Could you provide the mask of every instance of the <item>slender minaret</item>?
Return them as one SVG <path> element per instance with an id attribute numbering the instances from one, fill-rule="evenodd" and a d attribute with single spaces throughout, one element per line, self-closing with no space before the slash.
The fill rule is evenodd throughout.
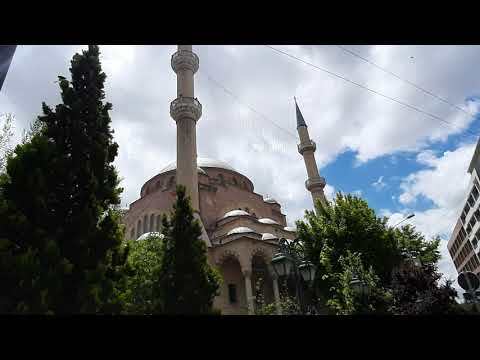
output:
<path id="1" fill-rule="evenodd" d="M 315 205 L 317 198 L 323 203 L 327 202 L 323 190 L 325 186 L 325 179 L 319 175 L 319 173 L 315 159 L 314 153 L 316 149 L 316 143 L 310 139 L 307 126 L 295 98 L 294 98 L 296 107 L 297 129 L 300 139 L 300 143 L 298 146 L 299 153 L 303 156 L 305 164 L 307 170 L 308 178 L 305 183 L 306 188 L 311 193 L 314 204 Z"/>
<path id="2" fill-rule="evenodd" d="M 171 64 L 172 68 L 177 75 L 177 98 L 173 100 L 170 106 L 170 113 L 172 118 L 176 121 L 177 127 L 177 149 L 176 178 L 177 184 L 185 185 L 187 195 L 190 196 L 192 206 L 195 212 L 195 218 L 198 219 L 202 228 L 202 237 L 209 247 L 211 244 L 202 222 L 200 215 L 198 184 L 197 161 L 196 136 L 196 124 L 202 114 L 202 105 L 194 96 L 194 75 L 197 71 L 199 67 L 199 58 L 192 50 L 192 45 L 178 45 L 177 52 L 172 55 Z"/>
<path id="3" fill-rule="evenodd" d="M 177 157 L 176 172 L 177 184 L 185 185 L 187 194 L 191 197 L 192 207 L 199 212 L 198 186 L 197 160 L 196 141 L 196 124 L 202 113 L 202 106 L 198 100 L 194 97 L 194 75 L 197 71 L 199 67 L 199 61 L 198 57 L 192 50 L 192 45 L 179 45 L 177 53 L 172 54 L 171 65 L 177 76 L 177 98 L 172 101 L 170 108 L 171 117 L 176 121 L 177 127 Z"/>

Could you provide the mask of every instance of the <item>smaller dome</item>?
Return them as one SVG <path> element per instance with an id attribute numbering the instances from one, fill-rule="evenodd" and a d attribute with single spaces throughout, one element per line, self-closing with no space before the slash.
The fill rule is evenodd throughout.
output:
<path id="1" fill-rule="evenodd" d="M 279 224 L 279 223 L 272 219 L 268 218 L 263 218 L 258 220 L 260 223 L 267 224 Z"/>
<path id="2" fill-rule="evenodd" d="M 279 204 L 276 200 L 269 196 L 267 196 L 264 200 L 264 202 L 271 203 Z"/>
<path id="3" fill-rule="evenodd" d="M 262 240 L 273 240 L 278 238 L 274 235 L 270 233 L 263 233 L 262 236 Z"/>
<path id="4" fill-rule="evenodd" d="M 296 228 L 295 227 L 287 226 L 288 227 L 284 227 L 284 230 L 290 232 L 296 232 Z"/>
<path id="5" fill-rule="evenodd" d="M 228 212 L 221 218 L 223 219 L 228 217 L 239 216 L 249 216 L 251 215 L 247 212 L 243 210 L 232 210 Z"/>
<path id="6" fill-rule="evenodd" d="M 228 232 L 227 235 L 237 234 L 246 233 L 256 233 L 253 230 L 247 227 L 236 227 Z"/>
<path id="7" fill-rule="evenodd" d="M 158 232 L 148 232 L 141 235 L 141 236 L 137 238 L 137 241 L 144 240 L 148 238 L 150 236 L 157 236 L 163 239 L 164 235 Z"/>

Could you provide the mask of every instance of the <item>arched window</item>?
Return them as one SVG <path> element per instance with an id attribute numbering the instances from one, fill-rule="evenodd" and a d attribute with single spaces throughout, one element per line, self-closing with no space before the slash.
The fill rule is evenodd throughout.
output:
<path id="1" fill-rule="evenodd" d="M 147 233 L 148 231 L 148 216 L 146 215 L 144 215 L 143 222 L 143 233 L 141 234 Z"/>
<path id="2" fill-rule="evenodd" d="M 161 185 L 161 181 L 159 180 L 157 181 L 155 186 L 156 190 L 160 189 Z"/>
<path id="3" fill-rule="evenodd" d="M 139 219 L 137 225 L 137 238 L 141 236 L 142 235 L 141 230 L 142 232 L 142 221 L 143 220 Z"/>
<path id="4" fill-rule="evenodd" d="M 135 236 L 135 227 L 132 227 L 130 233 L 130 239 L 133 240 Z"/>
<path id="5" fill-rule="evenodd" d="M 149 231 L 151 232 L 155 231 L 155 226 L 154 224 L 155 218 L 154 214 L 151 214 L 150 217 L 150 224 Z"/>
<path id="6" fill-rule="evenodd" d="M 161 215 L 157 215 L 156 222 L 156 231 L 159 232 L 160 232 L 161 222 Z"/>
<path id="7" fill-rule="evenodd" d="M 169 179 L 167 187 L 167 189 L 169 189 L 174 185 L 175 181 L 175 177 L 173 176 L 172 175 Z"/>
<path id="8" fill-rule="evenodd" d="M 234 185 L 238 185 L 237 179 L 234 177 L 232 179 Z"/>
<path id="9" fill-rule="evenodd" d="M 220 174 L 218 175 L 220 183 L 221 184 L 223 185 L 225 182 L 223 175 L 224 174 Z"/>

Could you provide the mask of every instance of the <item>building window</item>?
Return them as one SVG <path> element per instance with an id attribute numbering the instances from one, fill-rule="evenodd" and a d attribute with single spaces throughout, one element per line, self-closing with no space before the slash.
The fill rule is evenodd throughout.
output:
<path id="1" fill-rule="evenodd" d="M 141 236 L 142 227 L 142 223 L 141 219 L 139 219 L 137 225 L 137 238 Z"/>
<path id="2" fill-rule="evenodd" d="M 233 177 L 232 180 L 234 185 L 238 185 L 238 183 L 235 177 Z"/>
<path id="3" fill-rule="evenodd" d="M 234 284 L 228 284 L 229 301 L 232 305 L 233 304 L 237 303 L 237 298 L 236 285 Z"/>
<path id="4" fill-rule="evenodd" d="M 149 230 L 150 232 L 154 232 L 155 230 L 155 226 L 154 224 L 155 218 L 154 214 L 151 214 L 150 217 L 150 225 Z"/>
<path id="5" fill-rule="evenodd" d="M 159 232 L 160 232 L 161 218 L 161 216 L 159 215 L 157 215 L 156 222 L 156 231 Z"/>
<path id="6" fill-rule="evenodd" d="M 143 233 L 141 234 L 147 233 L 148 231 L 148 217 L 146 214 L 143 219 Z"/>

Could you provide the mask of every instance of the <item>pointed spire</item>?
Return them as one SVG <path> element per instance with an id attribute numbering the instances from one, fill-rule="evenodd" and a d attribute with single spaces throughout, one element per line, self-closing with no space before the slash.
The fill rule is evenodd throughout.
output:
<path id="1" fill-rule="evenodd" d="M 297 127 L 297 128 L 303 126 L 307 127 L 306 123 L 296 101 L 296 98 L 294 97 L 296 108 Z"/>

